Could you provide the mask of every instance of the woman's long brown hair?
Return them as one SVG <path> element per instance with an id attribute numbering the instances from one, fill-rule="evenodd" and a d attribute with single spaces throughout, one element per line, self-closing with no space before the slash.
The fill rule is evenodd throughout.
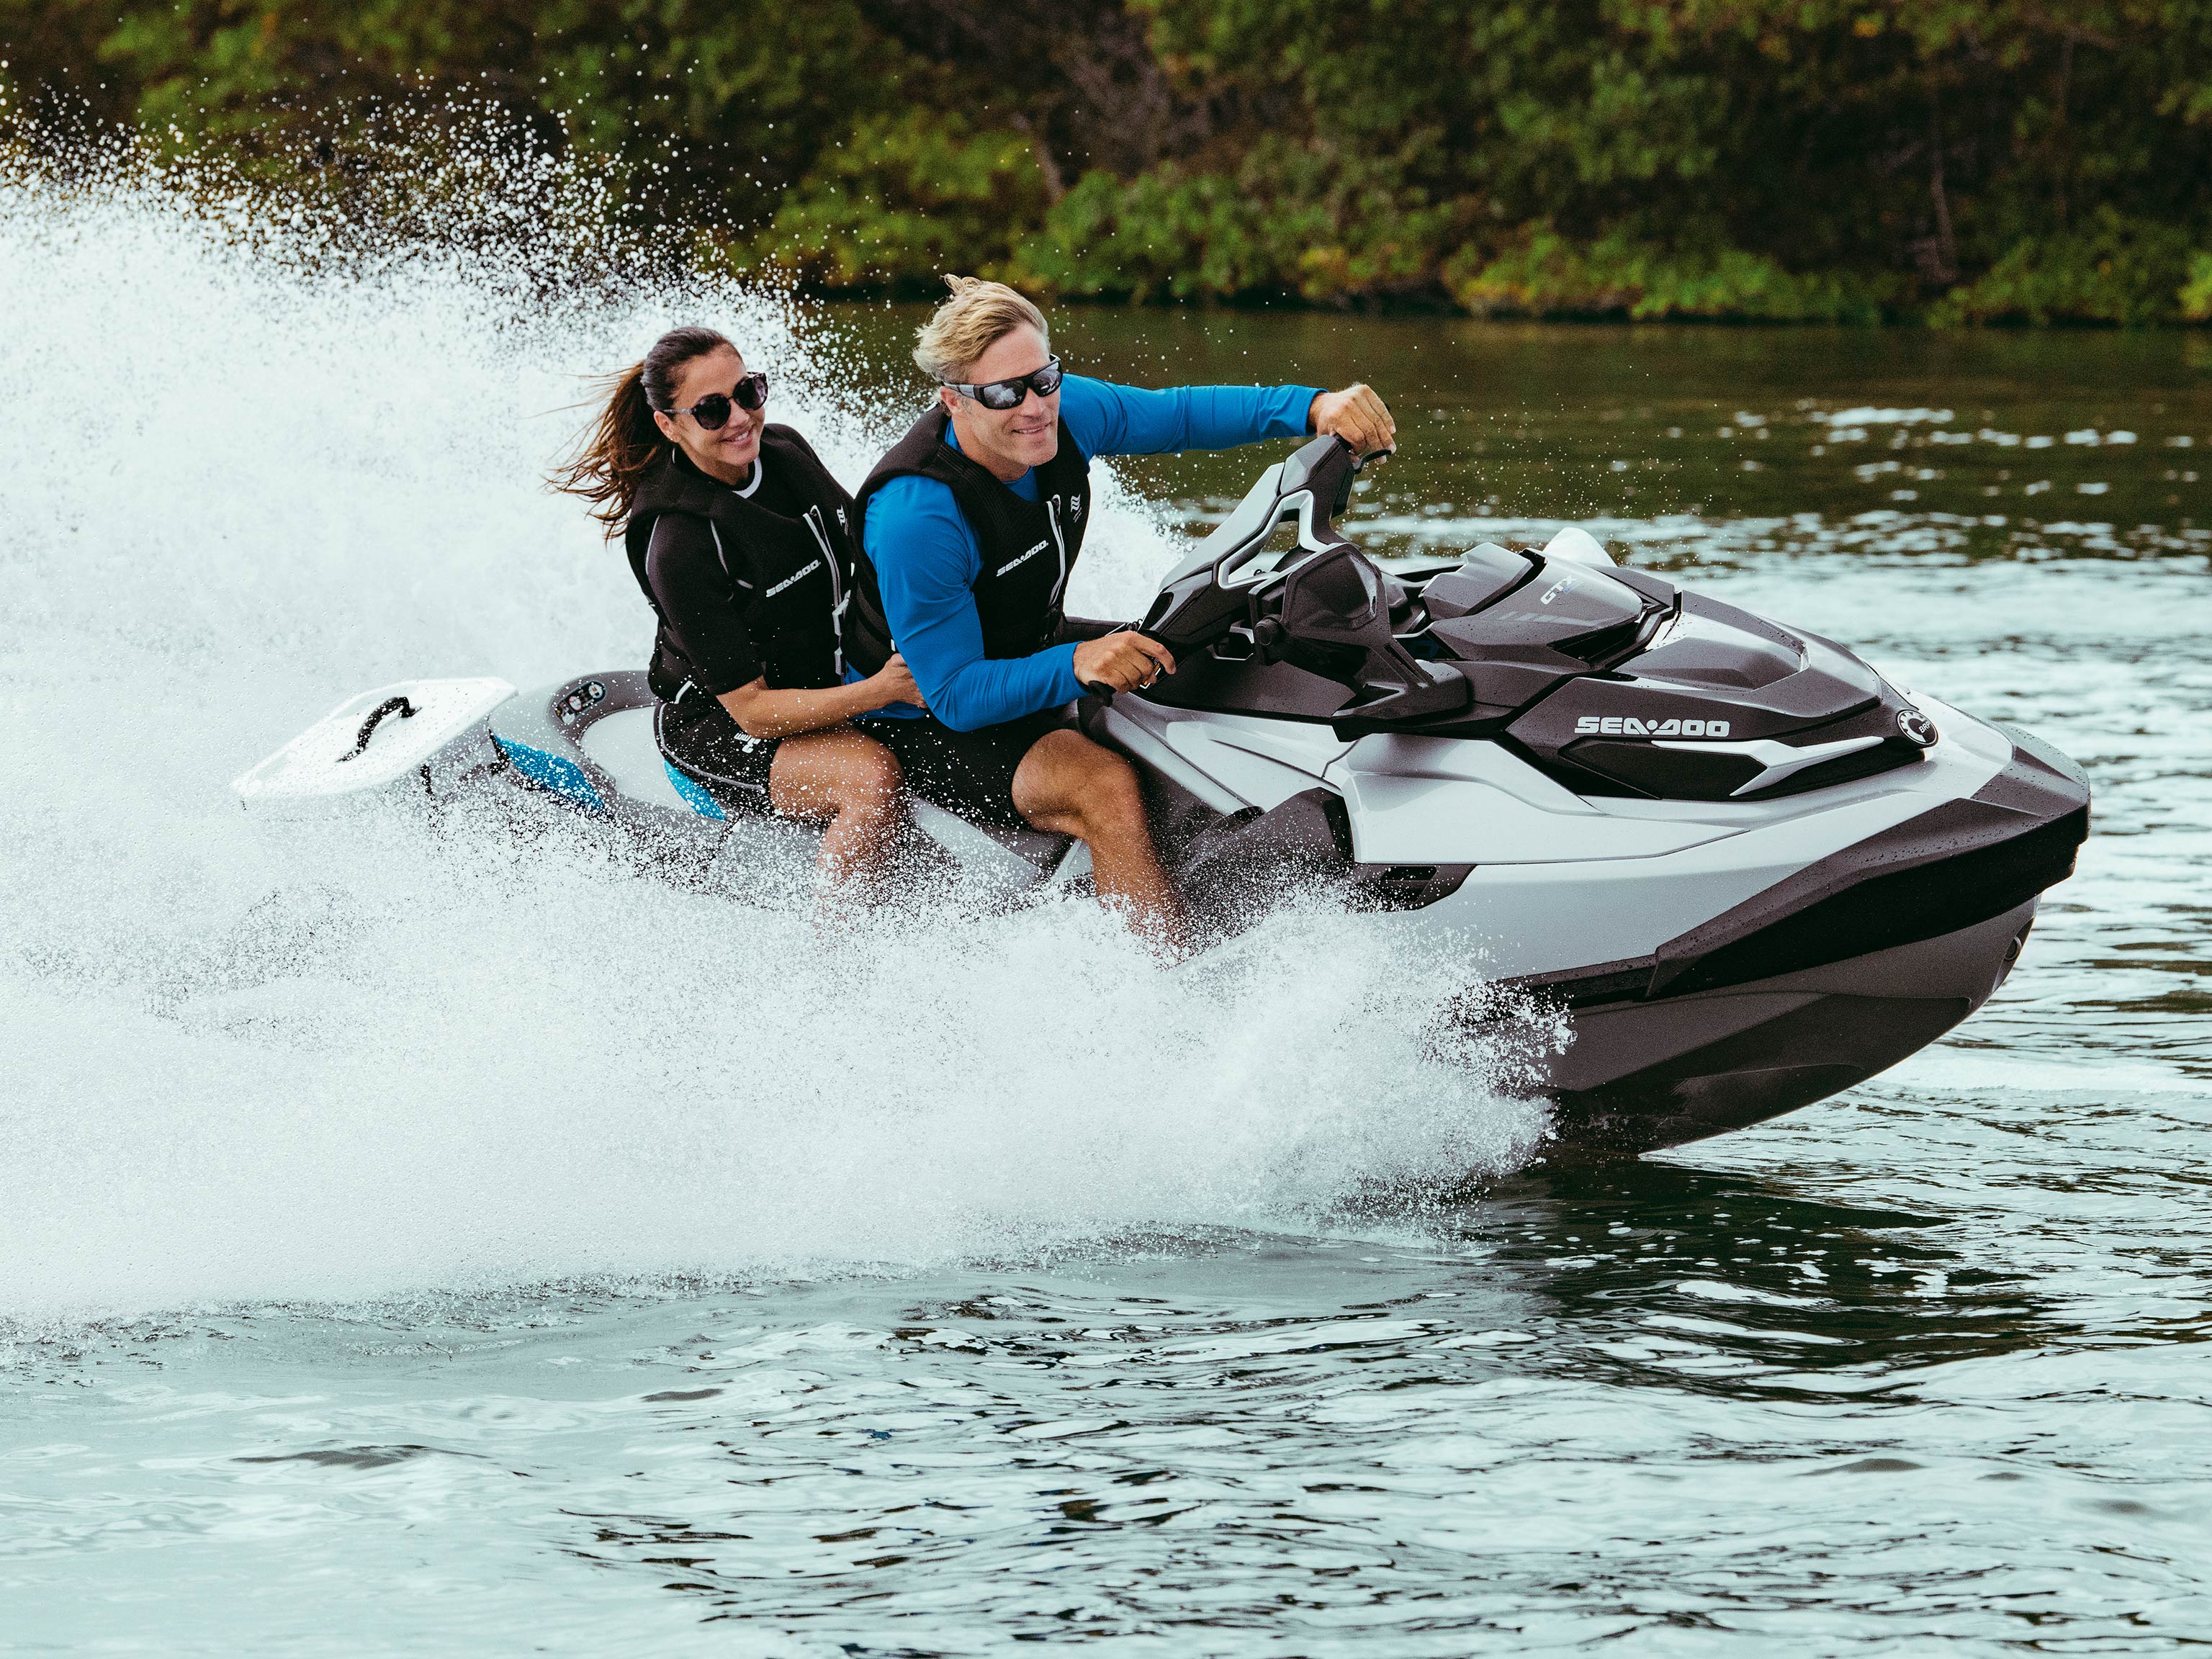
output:
<path id="1" fill-rule="evenodd" d="M 647 474 L 672 447 L 654 422 L 653 412 L 672 407 L 678 374 L 685 363 L 720 349 L 736 349 L 728 337 L 708 327 L 686 326 L 663 334 L 640 362 L 600 382 L 607 398 L 591 429 L 551 477 L 554 488 L 591 502 L 610 539 L 623 530 Z"/>

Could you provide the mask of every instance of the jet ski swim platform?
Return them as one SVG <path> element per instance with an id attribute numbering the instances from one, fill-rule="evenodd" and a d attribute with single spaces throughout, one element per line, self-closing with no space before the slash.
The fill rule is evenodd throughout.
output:
<path id="1" fill-rule="evenodd" d="M 1176 652 L 1179 672 L 1147 690 L 1079 704 L 1084 729 L 1138 765 L 1165 860 L 1207 939 L 1246 928 L 1290 892 L 1325 889 L 1407 945 L 1464 961 L 1470 994 L 1447 1017 L 1474 1030 L 1533 1002 L 1565 1010 L 1573 1041 L 1540 1066 L 1563 1149 L 1623 1156 L 1751 1125 L 1850 1087 L 1934 1041 L 1981 1006 L 2018 960 L 2043 892 L 2068 876 L 2087 831 L 2089 789 L 2079 767 L 2033 737 L 1893 686 L 1844 647 L 1631 569 L 1574 529 L 1538 550 L 1484 544 L 1449 558 L 1373 561 L 1338 531 L 1357 465 L 1340 443 L 1318 439 L 1263 473 L 1239 507 L 1169 574 L 1141 626 Z M 736 869 L 737 881 L 804 889 L 812 838 L 769 818 L 726 819 L 708 794 L 662 762 L 642 672 L 586 675 L 523 696 L 500 680 L 413 681 L 362 694 L 236 781 L 250 805 L 323 810 L 343 799 L 442 799 L 502 789 L 566 810 L 672 864 Z M 912 810 L 927 861 L 969 899 L 1000 905 L 1087 888 L 1087 852 L 1058 836 L 996 832 L 918 802 Z"/>

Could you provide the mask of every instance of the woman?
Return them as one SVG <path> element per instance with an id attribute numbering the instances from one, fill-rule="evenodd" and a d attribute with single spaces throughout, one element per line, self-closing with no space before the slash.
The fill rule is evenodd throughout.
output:
<path id="1" fill-rule="evenodd" d="M 851 499 L 796 431 L 766 421 L 767 376 L 748 370 L 732 343 L 710 328 L 684 327 L 663 334 L 640 362 L 614 378 L 609 401 L 581 449 L 555 479 L 557 487 L 593 502 L 610 537 L 623 534 L 634 574 L 659 621 L 648 681 L 659 700 L 655 732 L 664 757 L 731 814 L 770 812 L 826 825 L 819 866 L 832 887 L 873 883 L 886 869 L 902 818 L 900 765 L 883 744 L 845 723 L 891 702 L 921 703 L 914 679 L 897 654 L 872 678 L 846 684 L 840 635 L 856 545 Z"/>

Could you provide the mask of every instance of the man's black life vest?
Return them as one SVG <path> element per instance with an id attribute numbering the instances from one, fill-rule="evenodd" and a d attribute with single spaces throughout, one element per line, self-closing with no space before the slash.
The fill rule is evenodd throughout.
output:
<path id="1" fill-rule="evenodd" d="M 947 484 L 980 545 L 982 562 L 973 591 L 988 658 L 1018 659 L 1053 645 L 1061 629 L 1067 580 L 1081 548 L 1091 507 L 1087 463 L 1062 420 L 1054 458 L 1035 469 L 1040 499 L 1025 501 L 982 465 L 945 441 L 950 414 L 941 403 L 922 416 L 871 471 L 856 498 L 855 524 L 862 524 L 873 493 L 894 477 L 915 475 Z M 894 649 L 874 569 L 863 550 L 860 557 L 847 639 L 847 651 L 863 672 L 878 670 Z"/>
<path id="2" fill-rule="evenodd" d="M 797 431 L 773 422 L 763 428 L 760 460 L 808 507 L 796 519 L 772 510 L 700 472 L 680 451 L 673 450 L 641 486 L 623 532 L 632 571 L 660 621 L 647 679 L 656 696 L 673 702 L 697 678 L 653 596 L 646 573 L 653 525 L 665 514 L 686 514 L 706 520 L 711 529 L 773 690 L 832 687 L 843 682 L 842 631 L 853 588 L 859 520 L 850 497 Z"/>

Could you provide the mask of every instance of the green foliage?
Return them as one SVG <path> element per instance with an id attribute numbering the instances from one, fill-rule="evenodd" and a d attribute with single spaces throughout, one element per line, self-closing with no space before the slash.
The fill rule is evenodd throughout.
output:
<path id="1" fill-rule="evenodd" d="M 2212 288 L 2212 257 L 2193 252 L 2189 233 L 2177 227 L 2127 219 L 2108 209 L 2100 210 L 2091 225 L 2071 234 L 2023 240 L 2004 253 L 1986 273 L 1947 295 L 1930 312 L 1937 324 L 2021 322 L 2041 325 L 2057 319 L 2141 325 L 2180 315 L 2203 319 Z"/>
<path id="2" fill-rule="evenodd" d="M 1733 318 L 1762 321 L 1866 323 L 1877 320 L 1899 284 L 1846 272 L 1792 274 L 1765 256 L 1727 247 L 1699 252 L 1673 251 L 1614 232 L 1592 242 L 1573 244 L 1544 225 L 1521 245 L 1492 258 L 1474 249 L 1463 250 L 1444 266 L 1443 278 L 1458 303 L 1477 315 L 1627 316 L 1637 319 Z"/>
<path id="3" fill-rule="evenodd" d="M 70 107 L 263 175 L 314 179 L 375 210 L 373 182 L 493 112 L 522 147 L 585 157 L 629 223 L 695 226 L 731 261 L 830 289 L 917 290 L 945 270 L 994 271 L 1041 291 L 1105 300 L 1453 304 L 1480 312 L 1834 322 L 1923 316 L 1944 323 L 2212 319 L 2212 6 L 2203 0 L 808 0 L 734 11 L 704 0 L 0 0 L 10 120 Z"/>
<path id="4" fill-rule="evenodd" d="M 2188 277 L 2178 296 L 2181 316 L 2189 320 L 2197 322 L 2212 321 L 2212 253 L 2200 252 L 2192 255 Z"/>
<path id="5" fill-rule="evenodd" d="M 1263 134 L 1231 173 L 1165 163 L 1126 182 L 1103 171 L 1089 172 L 1051 210 L 1042 232 L 1022 244 L 1017 277 L 1043 290 L 1090 297 L 1220 301 L 1292 292 L 1316 303 L 1401 293 L 1427 288 L 1456 227 L 1457 209 L 1430 204 L 1392 163 L 1351 160 L 1324 146 Z"/>
<path id="6" fill-rule="evenodd" d="M 732 250 L 736 260 L 778 265 L 823 289 L 929 289 L 947 270 L 1002 278 L 1009 275 L 1014 242 L 1043 209 L 1043 179 L 1028 141 L 1005 132 L 973 133 L 964 118 L 910 111 L 897 116 L 872 118 L 836 146 L 799 185 L 787 193 L 764 234 Z"/>

